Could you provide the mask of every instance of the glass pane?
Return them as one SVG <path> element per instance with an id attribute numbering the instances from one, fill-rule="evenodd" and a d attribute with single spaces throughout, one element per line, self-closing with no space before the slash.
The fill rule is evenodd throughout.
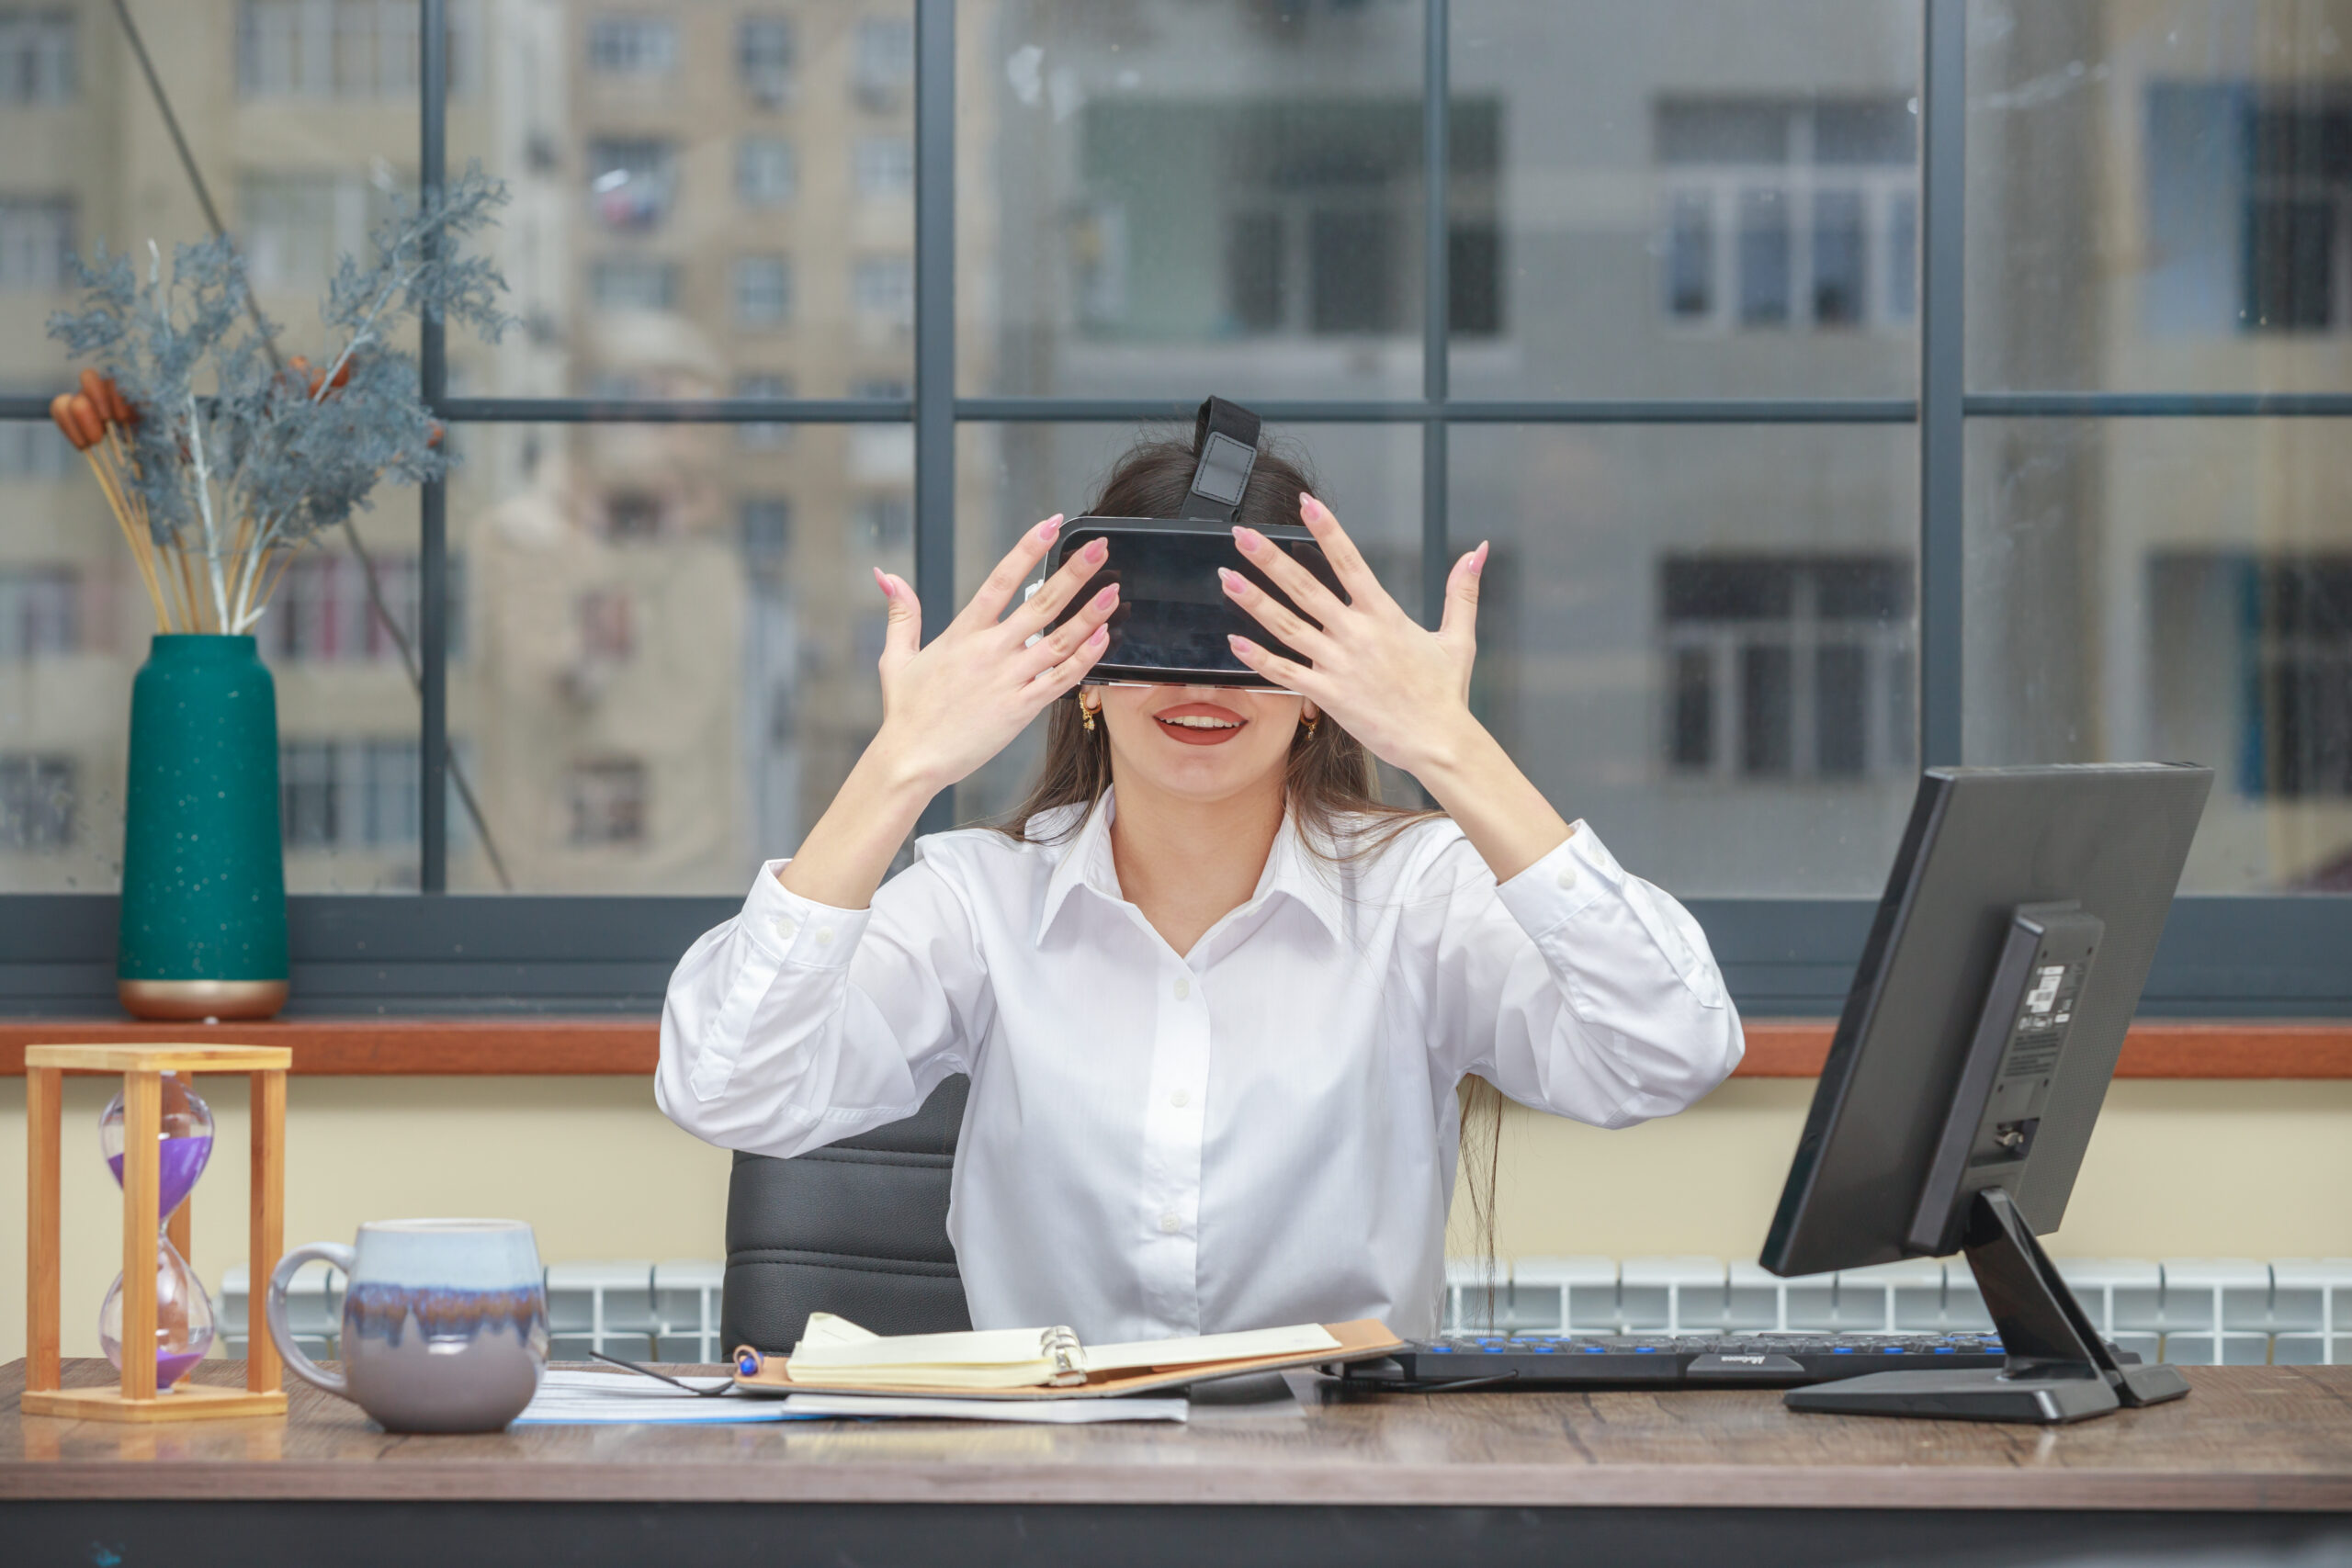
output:
<path id="1" fill-rule="evenodd" d="M 960 12 L 959 389 L 971 394 L 1280 397 L 1416 397 L 1420 393 L 1422 17 L 1409 5 L 1268 5 L 1260 0 L 1012 0 Z M 1492 276 L 1493 247 L 1467 231 L 1464 266 Z M 1457 156 L 1491 159 L 1492 139 L 1457 138 Z"/>
<path id="2" fill-rule="evenodd" d="M 450 886 L 466 890 L 616 894 L 740 894 L 762 860 L 791 854 L 878 724 L 883 604 L 869 577 L 875 565 L 911 577 L 911 431 L 904 425 L 771 427 L 696 425 L 472 425 L 462 431 L 469 464 L 449 502 L 450 546 L 465 558 L 465 593 L 450 669 L 451 742 L 482 804 L 490 842 L 451 809 Z"/>
<path id="3" fill-rule="evenodd" d="M 1122 456 L 1141 440 L 1176 438 L 1190 442 L 1191 429 L 1112 423 L 968 424 L 958 430 L 959 528 L 957 545 L 958 608 L 1025 528 L 1057 512 L 1082 515 Z M 1419 427 L 1300 424 L 1273 427 L 1268 433 L 1283 456 L 1304 466 L 1387 591 L 1418 617 L 1419 613 L 1421 441 Z M 960 786 L 956 809 L 960 822 L 991 818 L 1017 805 L 1034 774 L 1044 730 L 1041 719 L 1010 749 Z M 1383 775 L 1389 798 L 1408 798 L 1403 780 Z"/>
<path id="4" fill-rule="evenodd" d="M 1684 896 L 1868 896 L 1878 892 L 1915 791 L 1917 436 L 1899 427 L 1651 428 L 1465 426 L 1453 433 L 1453 536 L 1464 545 L 1494 539 L 1482 595 L 1474 707 L 1565 816 L 1587 818 L 1631 870 Z"/>
<path id="5" fill-rule="evenodd" d="M 451 101 L 447 130 L 453 169 L 473 159 L 511 184 L 515 197 L 493 244 L 524 327 L 496 349 L 452 346 L 453 386 L 479 395 L 845 397 L 909 380 L 912 361 L 912 25 L 910 6 L 723 6 L 650 0 L 614 8 L 599 0 L 565 0 L 537 6 L 489 6 L 488 91 Z"/>
<path id="6" fill-rule="evenodd" d="M 2346 16 L 2333 8 L 2278 0 L 2052 0 L 2040 4 L 1979 4 L 1970 8 L 1968 378 L 1973 388 L 2340 391 L 2352 381 L 2352 85 L 2338 63 Z"/>
<path id="7" fill-rule="evenodd" d="M 335 350 L 317 319 L 325 281 L 340 255 L 360 252 L 393 193 L 413 188 L 418 142 L 417 6 L 368 1 L 226 0 L 215 6 L 134 7 L 144 39 L 224 223 L 242 246 L 258 304 L 277 325 L 280 352 L 320 360 Z M 119 886 L 130 688 L 154 626 L 142 584 L 92 473 L 44 420 L 0 424 L 0 890 L 107 891 Z M 202 209 L 110 7 L 37 4 L 0 8 L 0 392 L 43 394 L 70 383 L 78 368 L 43 330 L 51 311 L 78 305 L 67 257 L 107 250 L 138 257 L 209 237 Z M 277 678 L 288 888 L 300 892 L 394 890 L 416 886 L 417 704 L 339 531 L 320 536 L 295 561 L 255 633 Z M 413 620 L 417 517 L 414 491 L 386 484 L 357 521 L 393 615 Z M 461 100 L 481 90 L 481 3 L 450 6 L 454 90 Z"/>
<path id="8" fill-rule="evenodd" d="M 1452 390 L 1466 398 L 1679 396 L 1908 396 L 1916 385 L 1915 294 L 1920 6 L 1913 0 L 1756 7 L 1691 0 L 1629 6 L 1600 0 L 1456 0 L 1452 8 L 1453 164 L 1448 193 L 1453 233 L 1493 236 L 1453 275 Z"/>
<path id="9" fill-rule="evenodd" d="M 2204 762 L 2219 775 L 2185 874 L 2184 892 L 2352 891 L 2352 538 L 2338 502 L 2346 479 L 2341 425 L 2328 421 L 1974 421 L 1970 427 L 1964 752 L 1973 763 L 2163 760 Z"/>

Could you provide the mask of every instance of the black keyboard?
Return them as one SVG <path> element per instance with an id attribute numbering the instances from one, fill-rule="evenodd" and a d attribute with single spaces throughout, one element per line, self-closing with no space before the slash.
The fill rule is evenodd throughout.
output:
<path id="1" fill-rule="evenodd" d="M 1476 1382 L 1497 1387 L 1578 1385 L 1794 1386 L 1887 1371 L 2000 1367 L 2005 1358 L 1998 1337 L 1985 1335 L 1836 1335 L 1791 1332 L 1725 1335 L 1520 1335 L 1453 1337 L 1412 1342 L 1385 1359 L 1351 1364 L 1344 1372 L 1349 1381 L 1420 1389 Z M 2137 1355 L 2118 1351 L 2119 1362 L 2137 1363 Z"/>

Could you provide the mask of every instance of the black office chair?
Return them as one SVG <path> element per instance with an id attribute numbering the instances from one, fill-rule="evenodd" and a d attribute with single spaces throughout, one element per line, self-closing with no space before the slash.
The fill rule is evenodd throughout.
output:
<path id="1" fill-rule="evenodd" d="M 890 1335 L 963 1330 L 971 1327 L 956 1258 L 945 1230 L 953 1158 L 969 1083 L 959 1075 L 944 1081 L 912 1118 L 788 1160 L 738 1152 L 731 1172 L 726 1227 L 727 1257 L 721 1310 L 721 1350 L 728 1354 L 745 1343 L 770 1353 L 790 1351 L 812 1311 L 830 1311 L 877 1333 Z"/>

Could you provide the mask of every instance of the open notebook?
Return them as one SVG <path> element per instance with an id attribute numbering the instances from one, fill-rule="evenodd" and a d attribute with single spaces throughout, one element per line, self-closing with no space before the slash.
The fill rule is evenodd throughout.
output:
<path id="1" fill-rule="evenodd" d="M 816 1313 L 790 1357 L 762 1359 L 755 1372 L 737 1375 L 743 1393 L 779 1394 L 805 1392 L 962 1395 L 987 1398 L 1093 1397 L 1135 1393 L 1243 1373 L 1368 1359 L 1400 1348 L 1401 1342 L 1381 1324 L 1371 1320 L 1328 1325 L 1309 1324 L 1234 1334 L 1088 1346 L 1066 1327 L 974 1331 L 882 1337 L 831 1314 Z"/>

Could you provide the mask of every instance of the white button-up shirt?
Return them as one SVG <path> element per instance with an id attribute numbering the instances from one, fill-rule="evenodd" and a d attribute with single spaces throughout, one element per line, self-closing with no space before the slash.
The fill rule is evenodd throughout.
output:
<path id="1" fill-rule="evenodd" d="M 1373 1316 L 1409 1337 L 1436 1331 L 1443 1285 L 1442 1243 L 1457 1159 L 1459 1079 L 1476 1072 L 1521 1102 L 1609 1128 L 1681 1110 L 1716 1086 L 1740 1060 L 1743 1034 L 1702 930 L 1674 898 L 1624 872 L 1584 824 L 1550 854 L 1501 886 L 1453 823 L 1416 823 L 1376 855 L 1337 868 L 1313 855 L 1286 820 L 1253 894 L 1180 955 L 1122 896 L 1113 863 L 1110 795 L 1065 842 L 1020 842 L 986 829 L 921 839 L 916 863 L 878 889 L 869 910 L 834 909 L 792 894 L 763 867 L 741 914 L 699 939 L 674 971 L 664 1012 L 656 1099 L 677 1124 L 721 1146 L 788 1157 L 910 1116 L 949 1074 L 972 1078 L 954 1171 L 948 1228 L 976 1326 L 1072 1325 L 1085 1340 L 1119 1341 Z"/>

